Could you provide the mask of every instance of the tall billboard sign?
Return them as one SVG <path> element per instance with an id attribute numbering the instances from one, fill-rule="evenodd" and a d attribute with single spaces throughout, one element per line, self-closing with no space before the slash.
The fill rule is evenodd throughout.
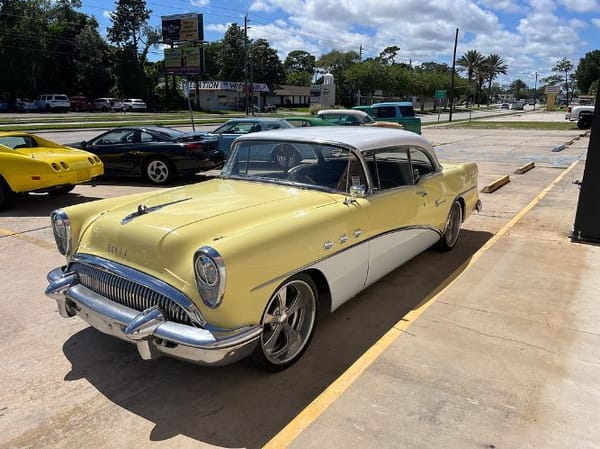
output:
<path id="1" fill-rule="evenodd" d="M 203 23 L 203 14 L 188 13 L 166 16 L 161 16 L 162 24 L 162 38 L 165 43 L 170 44 L 181 42 L 198 42 L 204 40 Z"/>

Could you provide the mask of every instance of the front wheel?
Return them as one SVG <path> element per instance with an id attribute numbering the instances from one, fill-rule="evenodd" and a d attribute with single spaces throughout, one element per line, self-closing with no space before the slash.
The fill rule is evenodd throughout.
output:
<path id="1" fill-rule="evenodd" d="M 166 184 L 174 177 L 175 171 L 167 160 L 160 158 L 152 158 L 145 163 L 144 170 L 144 175 L 147 180 L 155 184 Z"/>
<path id="2" fill-rule="evenodd" d="M 318 304 L 318 291 L 311 277 L 303 273 L 290 277 L 278 288 L 270 299 L 263 314 L 261 325 L 263 329 L 258 346 L 254 351 L 251 357 L 252 361 L 261 368 L 274 372 L 284 370 L 299 360 L 311 341 L 315 328 Z"/>
<path id="3" fill-rule="evenodd" d="M 463 213 L 462 212 L 462 207 L 459 201 L 454 201 L 449 213 L 444 232 L 440 240 L 437 245 L 438 249 L 445 251 L 449 251 L 455 246 L 460 234 Z"/>

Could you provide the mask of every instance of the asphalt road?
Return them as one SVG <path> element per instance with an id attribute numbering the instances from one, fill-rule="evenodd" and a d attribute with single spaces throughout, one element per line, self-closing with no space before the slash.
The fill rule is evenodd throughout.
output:
<path id="1" fill-rule="evenodd" d="M 56 207 L 156 188 L 129 180 L 104 180 L 94 185 L 82 185 L 63 197 L 28 195 L 13 208 L 0 214 L 1 315 L 0 340 L 0 448 L 148 448 L 282 447 L 317 448 L 338 445 L 360 448 L 407 447 L 422 448 L 509 447 L 595 447 L 581 436 L 577 420 L 558 413 L 542 422 L 540 415 L 509 407 L 538 407 L 549 403 L 539 399 L 536 388 L 557 387 L 564 378 L 570 392 L 578 381 L 583 388 L 558 396 L 556 406 L 577 414 L 576 398 L 585 402 L 586 412 L 600 413 L 598 391 L 584 374 L 586 366 L 591 377 L 599 370 L 598 352 L 591 348 L 581 365 L 567 367 L 578 377 L 561 376 L 545 382 L 515 383 L 515 376 L 525 374 L 512 363 L 509 354 L 503 352 L 505 375 L 490 377 L 490 369 L 497 369 L 498 358 L 486 357 L 481 334 L 500 331 L 476 327 L 482 318 L 474 314 L 462 316 L 460 326 L 480 329 L 457 338 L 453 326 L 434 326 L 444 318 L 444 311 L 433 309 L 434 315 L 419 318 L 415 330 L 406 330 L 408 336 L 426 334 L 429 338 L 403 340 L 402 348 L 382 353 L 370 376 L 360 376 L 347 397 L 337 381 L 393 328 L 445 284 L 534 199 L 547 189 L 561 172 L 569 173 L 554 204 L 570 208 L 557 218 L 561 236 L 569 230 L 577 187 L 570 182 L 580 178 L 588 140 L 578 131 L 526 131 L 426 128 L 423 135 L 435 144 L 442 163 L 474 159 L 479 165 L 481 186 L 509 173 L 512 182 L 493 194 L 481 194 L 485 210 L 466 221 L 459 246 L 449 253 L 426 252 L 366 290 L 323 322 L 302 361 L 280 374 L 264 374 L 245 362 L 222 368 L 203 368 L 167 359 L 150 362 L 140 360 L 134 347 L 98 333 L 80 320 L 59 318 L 55 303 L 44 296 L 46 272 L 65 262 L 55 249 L 47 215 Z M 507 300 L 489 312 L 486 307 L 471 302 L 463 307 L 486 309 L 487 316 L 516 313 L 523 323 L 540 321 L 538 309 Z M 530 230 L 520 228 L 524 246 L 512 252 L 496 254 L 503 270 L 526 257 L 523 248 L 536 248 Z M 60 143 L 82 139 L 96 132 L 44 134 Z M 488 288 L 483 281 L 495 271 L 476 271 L 470 284 L 478 283 L 478 290 Z M 451 383 L 466 391 L 461 402 L 447 397 Z M 514 175 L 514 170 L 532 159 L 537 167 L 525 175 Z M 519 285 L 513 285 L 513 290 L 485 291 L 491 297 L 512 297 Z M 331 408 L 315 409 L 313 402 L 325 395 L 331 399 Z M 475 411 L 471 402 L 483 395 L 482 390 L 499 393 L 487 395 L 482 407 Z M 557 419 L 564 428 L 555 445 L 542 444 L 557 432 Z M 470 298 L 469 283 L 459 285 L 461 298 Z M 563 152 L 552 152 L 553 147 L 575 139 Z M 530 219 L 530 224 L 545 220 L 544 211 Z M 600 334 L 593 323 L 581 332 Z M 567 365 L 567 352 L 552 353 Z M 555 314 L 569 314 L 554 302 Z M 524 429 L 529 429 L 529 438 L 519 440 Z M 566 320 L 563 327 L 582 326 Z M 462 358 L 465 364 L 458 371 L 456 361 Z M 583 313 L 571 303 L 571 313 Z M 544 346 L 552 347 L 551 333 L 544 337 L 550 339 Z M 488 439 L 473 436 L 486 431 Z M 297 421 L 309 414 L 309 423 Z M 597 308 L 588 312 L 599 317 Z M 548 370 L 533 371 L 545 376 Z M 510 345 L 510 333 L 503 344 Z"/>

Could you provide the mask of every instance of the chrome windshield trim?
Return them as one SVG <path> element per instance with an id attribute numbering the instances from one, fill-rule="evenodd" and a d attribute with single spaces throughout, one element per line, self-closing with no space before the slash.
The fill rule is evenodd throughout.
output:
<path id="1" fill-rule="evenodd" d="M 124 278 L 155 291 L 172 300 L 182 308 L 194 323 L 202 326 L 206 325 L 206 321 L 202 314 L 195 304 L 184 294 L 179 290 L 163 281 L 133 268 L 121 264 L 101 257 L 87 254 L 77 254 L 72 257 L 71 263 L 79 263 L 93 267 Z"/>

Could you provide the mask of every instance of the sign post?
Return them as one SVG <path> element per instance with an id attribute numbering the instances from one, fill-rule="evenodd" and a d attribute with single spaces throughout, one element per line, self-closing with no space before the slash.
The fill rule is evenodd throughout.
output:
<path id="1" fill-rule="evenodd" d="M 446 98 L 447 98 L 447 90 L 436 90 L 435 93 L 435 98 L 438 99 L 439 99 L 440 105 L 439 103 L 440 108 L 441 106 L 441 99 Z M 440 119 L 441 108 L 438 110 L 438 124 L 440 120 Z"/>

